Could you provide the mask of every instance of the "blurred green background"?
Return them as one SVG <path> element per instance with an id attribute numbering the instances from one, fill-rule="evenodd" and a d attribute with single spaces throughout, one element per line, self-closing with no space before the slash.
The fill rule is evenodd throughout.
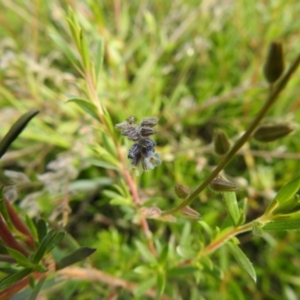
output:
<path id="1" fill-rule="evenodd" d="M 140 195 L 145 205 L 168 209 L 179 203 L 173 192 L 174 184 L 179 183 L 195 188 L 202 182 L 218 162 L 211 143 L 213 130 L 221 127 L 233 141 L 244 131 L 265 100 L 268 90 L 261 71 L 268 44 L 274 40 L 283 42 L 287 66 L 299 52 L 300 22 L 300 4 L 298 0 L 224 1 L 211 0 L 137 1 L 82 1 L 2 0 L 0 4 L 0 133 L 2 137 L 18 117 L 29 109 L 36 108 L 42 111 L 29 125 L 2 160 L 2 168 L 25 173 L 30 181 L 19 186 L 19 198 L 16 203 L 22 216 L 43 217 L 54 227 L 64 225 L 69 235 L 61 250 L 84 245 L 98 249 L 85 264 L 117 277 L 138 283 L 142 292 L 144 283 L 152 274 L 137 274 L 134 269 L 145 262 L 137 242 L 146 245 L 144 234 L 135 219 L 136 211 L 129 205 L 110 205 L 118 191 L 128 191 L 119 171 L 109 161 L 101 160 L 103 150 L 99 145 L 110 151 L 104 132 L 93 119 L 74 104 L 65 102 L 72 97 L 86 97 L 85 81 L 50 36 L 58 36 L 76 53 L 66 20 L 69 6 L 76 13 L 87 40 L 92 61 L 97 54 L 97 44 L 102 37 L 104 44 L 104 64 L 99 80 L 99 99 L 116 124 L 132 114 L 140 120 L 147 116 L 158 116 L 157 152 L 161 153 L 162 165 L 153 171 L 143 174 L 138 181 Z M 253 263 L 258 276 L 257 284 L 240 268 L 224 246 L 211 256 L 213 267 L 201 262 L 196 264 L 197 270 L 180 276 L 167 276 L 165 295 L 173 299 L 299 299 L 300 291 L 299 232 L 279 232 L 257 237 L 247 234 L 240 236 L 241 247 Z M 245 146 L 226 169 L 226 175 L 240 185 L 238 199 L 247 201 L 249 221 L 261 215 L 280 187 L 299 174 L 300 145 L 297 132 L 279 141 L 267 144 L 252 142 Z M 129 291 L 92 280 L 62 280 L 58 282 L 54 277 L 45 286 L 42 299 L 147 299 L 143 292 L 133 294 Z M 179 217 L 173 224 L 149 219 L 149 225 L 156 248 L 161 249 L 167 244 L 175 249 L 178 244 L 197 249 L 201 243 L 207 243 L 207 234 L 199 222 Z M 299 122 L 300 86 L 298 70 L 265 121 L 288 121 Z M 207 188 L 192 205 L 211 228 L 221 227 L 227 213 L 220 197 Z M 181 260 L 175 253 L 168 258 L 169 267 L 176 267 Z M 131 144 L 120 137 L 120 143 L 125 156 Z"/>

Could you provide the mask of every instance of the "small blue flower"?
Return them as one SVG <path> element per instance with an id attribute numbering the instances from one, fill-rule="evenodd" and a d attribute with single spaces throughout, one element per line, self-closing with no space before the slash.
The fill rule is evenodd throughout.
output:
<path id="1" fill-rule="evenodd" d="M 153 169 L 161 164 L 160 155 L 157 153 L 152 152 L 154 151 L 149 151 L 148 156 L 144 158 L 144 160 L 142 162 L 143 169 L 146 171 L 152 169 Z"/>

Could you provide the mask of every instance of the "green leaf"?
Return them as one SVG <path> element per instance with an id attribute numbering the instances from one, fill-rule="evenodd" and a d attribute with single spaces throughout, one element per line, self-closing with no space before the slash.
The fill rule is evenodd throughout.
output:
<path id="1" fill-rule="evenodd" d="M 38 236 L 39 241 L 42 242 L 42 240 L 43 240 L 47 233 L 47 227 L 48 229 L 47 222 L 43 219 L 39 219 L 36 225 Z"/>
<path id="2" fill-rule="evenodd" d="M 160 298 L 164 292 L 166 284 L 166 277 L 164 272 L 162 273 L 158 273 L 157 276 L 157 294 Z"/>
<path id="3" fill-rule="evenodd" d="M 85 259 L 97 250 L 94 248 L 85 247 L 81 247 L 70 254 L 61 259 L 57 264 L 57 270 L 63 269 L 64 268 L 68 266 L 76 263 Z"/>
<path id="4" fill-rule="evenodd" d="M 168 275 L 171 276 L 175 276 L 175 277 L 179 276 L 188 275 L 193 273 L 199 270 L 199 268 L 198 267 L 190 266 L 186 266 L 182 267 L 176 267 L 168 270 Z"/>
<path id="5" fill-rule="evenodd" d="M 240 211 L 236 197 L 236 193 L 234 192 L 227 192 L 225 193 L 221 193 L 222 197 L 224 200 L 226 207 L 234 225 L 235 226 L 237 226 L 239 222 L 241 217 L 240 215 Z"/>
<path id="6" fill-rule="evenodd" d="M 81 75 L 84 76 L 84 72 L 83 72 L 82 68 L 79 63 L 78 60 L 74 54 L 70 49 L 69 45 L 59 36 L 54 34 L 50 34 L 50 36 L 55 43 L 59 48 L 65 55 L 70 61 L 72 64 Z"/>
<path id="7" fill-rule="evenodd" d="M 27 215 L 25 217 L 25 222 L 31 233 L 34 237 L 34 238 L 38 238 L 37 230 L 36 225 L 31 218 Z"/>
<path id="8" fill-rule="evenodd" d="M 300 213 L 296 213 L 282 218 L 275 219 L 267 223 L 263 226 L 263 230 L 269 231 L 273 231 L 292 230 L 299 230 L 300 228 Z"/>
<path id="9" fill-rule="evenodd" d="M 82 30 L 80 30 L 79 39 L 80 37 L 80 50 L 83 63 L 83 64 L 85 67 L 85 69 L 89 71 L 90 69 L 90 60 L 88 48 L 87 42 L 84 34 Z"/>
<path id="10" fill-rule="evenodd" d="M 285 214 L 297 211 L 299 210 L 299 199 L 298 195 L 295 195 L 280 205 L 278 201 L 275 202 L 277 203 L 276 207 L 272 210 L 272 214 L 274 215 L 281 214 Z"/>
<path id="11" fill-rule="evenodd" d="M 30 268 L 26 268 L 6 277 L 1 280 L 0 281 L 0 290 L 4 289 L 12 285 L 21 280 L 31 273 L 32 271 L 32 269 Z"/>
<path id="12" fill-rule="evenodd" d="M 100 120 L 98 116 L 97 107 L 92 103 L 87 100 L 81 98 L 73 97 L 68 100 L 67 101 L 66 103 L 72 102 L 77 104 L 80 108 L 91 116 L 96 120 L 99 122 Z"/>
<path id="13" fill-rule="evenodd" d="M 108 202 L 112 205 L 121 206 L 132 206 L 132 201 L 130 199 L 126 198 L 118 197 L 120 198 L 115 198 L 109 201 L 111 202 Z"/>
<path id="14" fill-rule="evenodd" d="M 35 285 L 34 289 L 28 299 L 29 300 L 36 300 L 40 291 L 41 291 L 43 285 L 46 279 L 46 277 L 42 277 L 44 278 L 41 278 L 37 284 Z"/>
<path id="15" fill-rule="evenodd" d="M 277 208 L 281 208 L 279 207 L 284 205 L 282 204 L 287 204 L 288 201 L 296 194 L 300 187 L 300 176 L 299 176 L 294 179 L 281 188 L 281 189 L 273 200 L 268 207 L 266 211 L 266 215 L 267 214 L 274 209 L 274 204 L 277 202 L 278 205 Z"/>
<path id="16" fill-rule="evenodd" d="M 137 240 L 135 242 L 137 248 L 144 259 L 146 261 L 150 263 L 157 263 L 156 259 L 152 254 L 148 248 L 141 242 Z"/>
<path id="17" fill-rule="evenodd" d="M 102 37 L 98 42 L 96 54 L 95 61 L 95 66 L 96 84 L 97 84 L 99 80 L 100 73 L 102 68 L 104 53 L 104 45 Z"/>
<path id="18" fill-rule="evenodd" d="M 176 246 L 176 251 L 182 258 L 187 259 L 195 258 L 197 256 L 197 252 L 196 251 L 192 249 L 190 245 L 181 245 L 177 247 Z"/>
<path id="19" fill-rule="evenodd" d="M 143 274 L 147 275 L 148 274 L 153 273 L 153 268 L 149 267 L 151 266 L 142 265 L 140 266 L 139 266 L 135 268 L 134 269 L 133 271 L 138 274 Z"/>
<path id="20" fill-rule="evenodd" d="M 39 262 L 43 257 L 47 250 L 47 248 L 50 242 L 53 235 L 54 230 L 50 230 L 47 234 L 43 239 L 37 251 L 33 257 L 32 261 L 34 264 L 38 264 Z"/>
<path id="21" fill-rule="evenodd" d="M 47 251 L 47 253 L 51 251 L 55 246 L 57 246 L 64 237 L 65 236 L 65 232 L 64 231 L 60 231 L 56 233 L 55 233 L 51 239 L 47 247 L 46 253 Z"/>
<path id="22" fill-rule="evenodd" d="M 185 245 L 190 242 L 191 236 L 191 222 L 185 222 L 183 229 L 181 233 L 180 238 L 179 245 Z"/>
<path id="23" fill-rule="evenodd" d="M 247 272 L 254 281 L 255 283 L 256 281 L 256 273 L 254 268 L 252 264 L 248 258 L 242 250 L 235 244 L 229 241 L 227 244 L 230 250 L 237 262 L 243 270 Z"/>
<path id="24" fill-rule="evenodd" d="M 166 263 L 168 258 L 169 248 L 167 243 L 163 248 L 159 256 L 158 260 L 160 264 L 160 265 L 164 266 Z"/>
<path id="25" fill-rule="evenodd" d="M 89 159 L 86 161 L 92 164 L 92 165 L 107 169 L 119 170 L 117 169 L 119 169 L 116 165 L 112 165 L 114 164 L 101 160 L 97 159 Z"/>
<path id="26" fill-rule="evenodd" d="M 153 276 L 148 279 L 137 285 L 137 286 L 134 291 L 134 295 L 137 297 L 144 295 L 146 291 L 150 289 L 150 288 L 154 286 L 157 280 L 155 276 Z"/>
<path id="27" fill-rule="evenodd" d="M 33 117 L 39 113 L 39 111 L 37 110 L 32 110 L 22 115 L 12 126 L 8 132 L 1 141 L 0 144 L 0 158 L 4 155 L 9 147 L 12 143 L 20 134 L 24 129 L 28 123 Z"/>
<path id="28" fill-rule="evenodd" d="M 19 265 L 25 267 L 29 268 L 33 268 L 33 266 L 32 262 L 29 261 L 23 254 L 16 250 L 8 247 L 6 247 L 7 250 L 10 256 L 14 258 Z"/>
<path id="29" fill-rule="evenodd" d="M 80 37 L 79 39 L 80 34 L 80 30 L 81 30 L 79 22 L 77 17 L 74 11 L 69 7 L 68 12 L 68 16 L 66 19 L 68 23 L 72 36 L 77 46 L 78 50 L 80 50 Z"/>

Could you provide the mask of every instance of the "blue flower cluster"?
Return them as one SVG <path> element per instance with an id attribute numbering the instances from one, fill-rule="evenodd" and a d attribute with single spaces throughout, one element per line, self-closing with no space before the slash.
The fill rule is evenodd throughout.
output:
<path id="1" fill-rule="evenodd" d="M 130 171 L 134 174 L 139 175 L 139 167 L 142 166 L 143 170 L 146 171 L 152 169 L 161 164 L 159 153 L 155 153 L 155 149 L 156 143 L 149 137 L 157 132 L 153 128 L 158 122 L 158 117 L 150 117 L 144 118 L 140 124 L 136 124 L 136 117 L 131 116 L 123 122 L 115 125 L 115 128 L 120 131 L 122 135 L 127 136 L 129 140 L 131 140 L 135 142 L 130 149 L 128 153 L 128 158 L 132 160 L 130 166 Z"/>

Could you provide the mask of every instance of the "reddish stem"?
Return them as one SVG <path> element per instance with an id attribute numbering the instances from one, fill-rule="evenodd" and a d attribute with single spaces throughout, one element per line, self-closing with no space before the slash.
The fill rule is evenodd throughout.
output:
<path id="1" fill-rule="evenodd" d="M 21 244 L 19 244 L 4 221 L 4 220 L 0 214 L 0 236 L 6 246 L 16 250 L 17 251 L 21 253 L 26 257 L 30 256 L 29 255 L 29 254 L 24 248 Z"/>
<path id="2" fill-rule="evenodd" d="M 129 187 L 133 200 L 136 205 L 140 205 L 140 200 L 137 189 L 136 184 L 135 184 L 126 167 L 126 163 L 123 156 L 119 146 L 112 132 L 110 132 L 113 141 L 117 150 L 117 153 L 122 164 L 123 170 L 123 175 Z M 98 109 L 99 118 L 108 131 L 110 131 L 102 114 L 103 112 L 102 108 L 99 101 L 96 89 L 93 83 L 92 77 L 89 72 L 85 72 L 86 80 L 94 101 L 94 103 Z M 156 253 L 154 245 L 150 237 L 151 235 L 147 221 L 147 219 L 143 216 L 141 216 L 141 226 L 146 236 L 148 242 L 148 246 L 153 255 L 157 254 Z"/>
<path id="3" fill-rule="evenodd" d="M 5 291 L 0 292 L 0 299 L 9 299 L 14 295 L 24 288 L 29 285 L 29 276 L 27 276 L 13 285 L 4 290 Z M 47 273 L 32 273 L 34 274 L 30 274 L 30 276 L 33 276 L 35 280 L 40 279 L 49 274 Z"/>
<path id="4" fill-rule="evenodd" d="M 26 238 L 24 242 L 28 245 L 27 246 L 33 250 L 35 250 L 35 244 L 34 239 L 30 232 L 17 213 L 10 203 L 7 199 L 4 199 L 6 207 L 10 217 L 10 219 L 15 228 L 20 232 L 24 234 Z"/>

